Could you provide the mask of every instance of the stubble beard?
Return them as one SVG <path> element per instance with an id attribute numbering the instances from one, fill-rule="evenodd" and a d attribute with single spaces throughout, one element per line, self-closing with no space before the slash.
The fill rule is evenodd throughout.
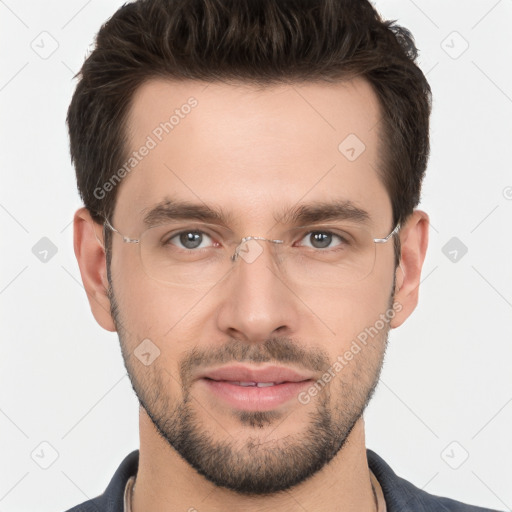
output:
<path id="1" fill-rule="evenodd" d="M 153 362 L 150 371 L 145 367 L 146 374 L 142 376 L 142 369 L 128 347 L 133 346 L 124 330 L 118 305 L 111 286 L 109 291 L 112 316 L 118 331 L 124 363 L 137 398 L 162 438 L 193 468 L 216 486 L 224 487 L 242 495 L 267 495 L 284 491 L 310 478 L 332 460 L 344 446 L 353 428 L 370 402 L 378 383 L 388 339 L 389 326 L 361 352 L 367 351 L 366 358 L 359 353 L 350 363 L 352 367 L 348 373 L 345 367 L 308 405 L 309 411 L 299 414 L 300 419 L 307 418 L 301 430 L 280 439 L 267 439 L 291 418 L 277 411 L 232 411 L 237 421 L 247 429 L 248 435 L 243 439 L 235 439 L 220 427 L 222 419 L 214 420 L 198 403 L 187 380 L 186 371 L 191 366 L 184 360 L 181 365 L 181 401 L 169 397 L 168 390 L 177 387 L 176 381 L 166 369 Z M 261 344 L 250 346 L 233 339 L 223 349 L 222 358 L 232 361 L 257 362 L 269 361 L 284 364 L 294 358 L 300 360 L 305 353 L 286 338 L 272 338 Z M 308 353 L 308 361 L 328 366 L 327 353 Z M 292 418 L 304 406 L 297 401 L 297 407 L 289 414 Z M 212 435 L 212 431 L 222 432 L 224 437 Z M 209 356 L 203 353 L 203 360 Z"/>

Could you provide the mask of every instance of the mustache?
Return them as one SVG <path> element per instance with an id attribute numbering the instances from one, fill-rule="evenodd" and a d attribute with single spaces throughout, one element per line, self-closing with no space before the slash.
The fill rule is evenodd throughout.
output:
<path id="1" fill-rule="evenodd" d="M 180 363 L 180 375 L 183 382 L 187 382 L 192 374 L 199 368 L 211 366 L 217 366 L 234 362 L 271 363 L 294 364 L 309 370 L 321 371 L 329 366 L 329 360 L 328 353 L 318 348 L 312 349 L 306 349 L 296 342 L 287 337 L 274 337 L 266 340 L 262 343 L 248 343 L 233 338 L 221 347 L 200 349 L 196 347 L 190 350 Z"/>

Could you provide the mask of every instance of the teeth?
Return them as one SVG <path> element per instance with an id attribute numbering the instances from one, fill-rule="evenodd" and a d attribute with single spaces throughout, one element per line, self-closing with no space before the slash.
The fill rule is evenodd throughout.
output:
<path id="1" fill-rule="evenodd" d="M 275 385 L 275 383 L 273 382 L 233 382 L 233 384 L 234 384 L 245 387 L 267 387 Z"/>

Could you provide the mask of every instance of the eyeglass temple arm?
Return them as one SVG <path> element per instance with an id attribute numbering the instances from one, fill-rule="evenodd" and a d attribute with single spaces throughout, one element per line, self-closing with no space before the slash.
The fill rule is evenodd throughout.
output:
<path id="1" fill-rule="evenodd" d="M 400 223 L 397 223 L 397 224 L 393 230 L 384 238 L 375 238 L 372 240 L 376 243 L 384 243 L 388 241 L 393 235 L 397 234 L 401 226 L 400 227 Z"/>
<path id="2" fill-rule="evenodd" d="M 105 225 L 114 232 L 120 235 L 125 243 L 139 243 L 139 239 L 134 239 L 126 236 L 121 233 L 115 228 L 113 227 L 107 218 L 105 218 Z"/>

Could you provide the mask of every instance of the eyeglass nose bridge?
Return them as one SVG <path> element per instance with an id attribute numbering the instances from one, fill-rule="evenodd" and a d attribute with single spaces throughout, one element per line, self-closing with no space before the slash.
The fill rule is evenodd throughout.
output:
<path id="1" fill-rule="evenodd" d="M 233 262 L 237 260 L 239 256 L 241 250 L 245 243 L 246 243 L 251 240 L 258 240 L 265 241 L 277 244 L 281 244 L 285 242 L 282 240 L 278 240 L 268 239 L 264 237 L 256 236 L 246 236 L 248 237 L 243 237 L 238 245 L 235 249 L 235 250 L 234 254 L 230 257 Z"/>

